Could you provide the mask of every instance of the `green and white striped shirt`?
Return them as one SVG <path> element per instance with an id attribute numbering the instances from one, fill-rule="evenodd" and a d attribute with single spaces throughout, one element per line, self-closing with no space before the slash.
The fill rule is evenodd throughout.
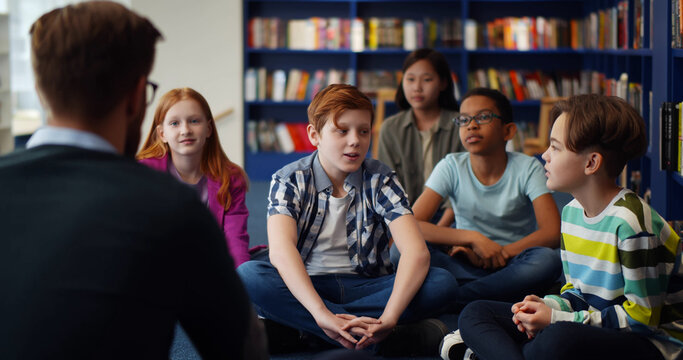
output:
<path id="1" fill-rule="evenodd" d="M 622 190 L 598 216 L 591 218 L 586 217 L 582 205 L 575 199 L 564 208 L 562 214 L 562 234 L 561 253 L 564 271 L 567 282 L 561 290 L 561 296 L 547 296 L 543 301 L 553 309 L 552 322 L 563 321 L 580 322 L 594 326 L 629 330 L 646 334 L 668 359 L 683 353 L 683 269 L 681 262 L 681 243 L 679 238 L 667 223 L 645 201 L 629 190 Z"/>

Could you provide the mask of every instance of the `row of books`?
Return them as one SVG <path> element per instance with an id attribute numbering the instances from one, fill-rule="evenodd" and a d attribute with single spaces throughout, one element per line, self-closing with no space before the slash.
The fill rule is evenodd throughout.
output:
<path id="1" fill-rule="evenodd" d="M 642 114 L 642 86 L 638 83 L 628 82 L 628 73 L 622 73 L 618 79 L 610 78 L 600 72 L 587 70 L 575 73 L 566 72 L 546 73 L 539 70 L 534 71 L 522 70 L 512 70 L 488 68 L 475 70 L 468 73 L 468 88 L 487 87 L 499 90 L 511 100 L 522 101 L 532 99 L 538 100 L 544 97 L 567 97 L 579 94 L 594 93 L 620 97 L 628 101 Z"/>
<path id="2" fill-rule="evenodd" d="M 381 48 L 401 48 L 408 50 L 425 47 L 464 47 L 469 50 L 480 48 L 496 48 L 525 51 L 529 50 L 562 48 L 587 49 L 626 49 L 630 47 L 636 49 L 644 47 L 645 26 L 643 6 L 645 0 L 633 0 L 633 18 L 629 18 L 629 0 L 620 0 L 615 6 L 591 12 L 585 18 L 571 19 L 536 17 L 504 17 L 481 23 L 469 18 L 463 23 L 460 18 L 440 19 L 402 19 L 394 17 L 384 18 L 353 19 L 316 17 L 286 20 L 275 17 L 254 17 L 249 20 L 247 42 L 250 48 L 318 50 L 325 49 L 350 49 L 354 51 L 375 50 Z M 680 24 L 682 0 L 671 0 L 675 3 L 674 20 L 674 38 L 680 48 L 681 30 Z"/>
<path id="3" fill-rule="evenodd" d="M 661 130 L 660 147 L 660 168 L 664 170 L 680 172 L 683 176 L 682 166 L 683 160 L 683 102 L 678 103 L 674 102 L 664 102 L 660 108 Z"/>
<path id="4" fill-rule="evenodd" d="M 286 101 L 296 101 L 311 100 L 317 92 L 324 88 L 329 84 L 344 83 L 355 85 L 356 74 L 353 69 L 342 70 L 334 69 L 324 70 L 320 69 L 311 73 L 305 70 L 299 69 L 290 69 L 288 73 L 284 70 L 270 70 L 263 67 L 259 68 L 248 68 L 245 74 L 245 87 L 244 91 L 245 101 L 259 101 L 270 100 L 279 102 Z"/>
<path id="5" fill-rule="evenodd" d="M 580 36 L 582 41 L 576 41 L 579 45 L 583 44 L 585 48 L 606 49 L 624 49 L 628 48 L 628 21 L 627 17 L 628 11 L 628 1 L 619 1 L 616 6 L 590 13 L 588 17 L 584 20 L 584 31 Z"/>
<path id="6" fill-rule="evenodd" d="M 586 18 L 565 20 L 559 18 L 531 17 L 506 17 L 483 23 L 479 23 L 469 18 L 465 23 L 465 48 L 469 50 L 480 48 L 496 48 L 525 51 L 530 50 L 563 48 L 584 49 L 628 49 L 630 44 L 633 49 L 643 48 L 645 33 L 642 8 L 642 0 L 635 0 L 634 17 L 632 24 L 629 20 L 629 2 L 625 0 L 618 2 L 616 6 L 592 12 Z M 629 31 L 633 32 L 632 40 L 629 44 Z"/>
<path id="7" fill-rule="evenodd" d="M 480 48 L 495 48 L 524 51 L 542 49 L 552 49 L 570 46 L 568 24 L 567 20 L 556 18 L 548 18 L 540 17 L 506 17 L 483 23 L 479 23 L 472 19 L 468 19 L 465 23 L 465 36 L 464 45 L 466 49 L 473 50 Z"/>
<path id="8" fill-rule="evenodd" d="M 375 50 L 382 48 L 402 48 L 408 51 L 425 47 L 461 47 L 463 43 L 463 27 L 461 18 L 449 18 L 437 20 L 429 18 L 419 20 L 411 19 L 402 19 L 394 17 L 384 18 L 373 17 L 366 19 L 357 18 L 353 19 L 316 17 L 286 20 L 275 17 L 254 17 L 249 20 L 247 28 L 247 45 L 251 48 L 286 49 L 298 50 L 349 49 L 353 51 Z"/>
<path id="9" fill-rule="evenodd" d="M 671 0 L 672 18 L 672 42 L 671 46 L 675 48 L 683 48 L 683 26 L 681 25 L 683 22 L 683 0 Z"/>
<path id="10" fill-rule="evenodd" d="M 259 68 L 248 68 L 245 74 L 245 85 L 244 94 L 246 102 L 271 100 L 278 102 L 311 100 L 318 92 L 329 84 L 342 83 L 354 85 L 371 98 L 375 97 L 378 90 L 387 88 L 396 89 L 401 82 L 402 74 L 400 70 L 393 71 L 385 70 L 374 70 L 360 71 L 356 74 L 355 70 L 349 69 L 344 71 L 335 69 L 324 70 L 320 69 L 312 72 L 301 69 L 292 69 L 287 72 L 283 70 L 268 70 L 264 67 Z M 458 84 L 458 76 L 451 71 L 451 78 L 454 84 Z M 459 87 L 455 85 L 454 89 L 456 100 L 460 99 Z"/>
<path id="11" fill-rule="evenodd" d="M 249 120 L 247 123 L 247 144 L 249 151 L 253 153 L 262 152 L 279 152 L 283 153 L 302 152 L 312 152 L 316 148 L 309 142 L 307 131 L 307 123 L 293 123 L 277 122 L 273 119 L 263 119 L 259 120 Z"/>

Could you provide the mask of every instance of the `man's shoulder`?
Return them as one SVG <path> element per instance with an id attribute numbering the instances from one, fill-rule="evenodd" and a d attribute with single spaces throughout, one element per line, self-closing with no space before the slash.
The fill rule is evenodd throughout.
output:
<path id="1" fill-rule="evenodd" d="M 0 158 L 0 172 L 6 180 L 15 176 L 29 176 L 45 183 L 55 181 L 73 185 L 63 190 L 76 191 L 98 191 L 98 196 L 123 196 L 122 201 L 127 198 L 145 199 L 152 197 L 181 198 L 193 196 L 192 190 L 175 180 L 167 174 L 154 170 L 135 161 L 116 154 L 77 148 L 69 146 L 58 146 L 46 145 L 25 150 L 21 150 Z M 67 177 L 74 181 L 64 181 Z"/>

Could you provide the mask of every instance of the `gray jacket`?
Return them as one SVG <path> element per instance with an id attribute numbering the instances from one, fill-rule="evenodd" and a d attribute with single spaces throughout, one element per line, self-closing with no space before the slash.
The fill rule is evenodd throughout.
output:
<path id="1" fill-rule="evenodd" d="M 421 194 L 426 180 L 424 176 L 422 147 L 419 132 L 413 116 L 412 110 L 405 110 L 386 119 L 382 124 L 379 139 L 378 159 L 395 170 L 401 183 L 408 196 L 411 206 Z M 433 164 L 436 165 L 447 153 L 465 151 L 459 139 L 459 130 L 452 120 L 459 112 L 443 109 L 438 124 L 438 128 L 433 136 Z"/>

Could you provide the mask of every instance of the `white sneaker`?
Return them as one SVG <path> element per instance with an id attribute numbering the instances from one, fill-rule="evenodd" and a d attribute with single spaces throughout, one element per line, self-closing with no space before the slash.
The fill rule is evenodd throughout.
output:
<path id="1" fill-rule="evenodd" d="M 440 345 L 439 354 L 443 360 L 457 360 L 464 359 L 463 357 L 468 349 L 465 344 L 460 334 L 460 330 L 456 330 L 446 335 L 443 339 Z"/>
<path id="2" fill-rule="evenodd" d="M 469 348 L 467 348 L 463 357 L 463 360 L 477 360 L 478 358 L 474 352 Z"/>

